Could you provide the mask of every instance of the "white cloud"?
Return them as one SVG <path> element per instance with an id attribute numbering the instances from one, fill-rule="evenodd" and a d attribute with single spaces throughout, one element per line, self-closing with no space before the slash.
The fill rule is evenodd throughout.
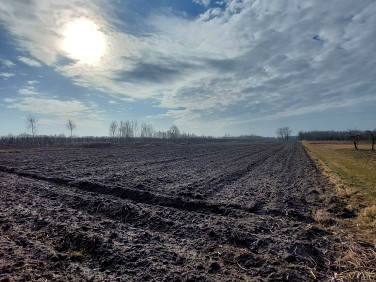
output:
<path id="1" fill-rule="evenodd" d="M 39 83 L 39 81 L 33 80 L 29 81 L 26 82 L 30 85 L 31 85 Z"/>
<path id="2" fill-rule="evenodd" d="M 94 1 L 82 0 L 70 0 L 61 2 L 32 0 L 26 2 L 20 1 L 5 0 L 0 2 L 0 17 L 5 24 L 7 29 L 13 34 L 21 50 L 29 53 L 31 57 L 36 59 L 48 65 L 53 65 L 63 53 L 62 47 L 64 38 L 64 33 L 66 26 L 75 19 L 88 18 L 93 19 L 100 24 L 101 22 L 101 1 L 93 0 Z"/>
<path id="3" fill-rule="evenodd" d="M 37 61 L 33 59 L 25 57 L 20 56 L 19 55 L 18 60 L 30 66 L 35 67 L 40 67 L 43 65 Z"/>
<path id="4" fill-rule="evenodd" d="M 2 72 L 1 71 L 0 76 L 5 78 L 5 79 L 15 76 L 15 74 L 13 73 Z"/>
<path id="5" fill-rule="evenodd" d="M 2 100 L 7 103 L 12 103 L 18 101 L 15 99 L 10 98 L 6 98 Z"/>
<path id="6" fill-rule="evenodd" d="M 353 107 L 358 104 L 367 103 L 372 103 L 376 102 L 376 96 L 369 96 L 365 97 L 361 100 L 355 98 L 351 98 L 346 100 L 340 101 L 334 101 L 326 104 L 310 105 L 299 107 L 294 106 L 271 115 L 267 115 L 259 117 L 253 119 L 249 119 L 237 120 L 230 124 L 235 124 L 253 122 L 269 120 L 273 120 L 287 117 L 291 117 L 308 114 L 315 113 L 319 113 L 327 110 L 334 109 L 349 107 Z"/>
<path id="7" fill-rule="evenodd" d="M 0 59 L 0 63 L 6 66 L 7 67 L 11 68 L 12 67 L 16 66 L 12 61 L 5 59 Z"/>
<path id="8" fill-rule="evenodd" d="M 376 3 L 370 0 L 358 1 L 345 0 L 321 1 L 275 1 L 227 0 L 221 8 L 210 8 L 203 14 L 194 19 L 189 19 L 178 14 L 156 14 L 146 19 L 140 18 L 143 29 L 127 33 L 118 27 L 124 27 L 113 13 L 109 3 L 104 11 L 98 1 L 87 1 L 83 0 L 58 2 L 31 0 L 28 8 L 16 1 L 1 1 L 0 9 L 7 12 L 0 15 L 12 34 L 16 36 L 21 49 L 37 60 L 55 68 L 59 72 L 81 86 L 94 88 L 122 100 L 153 99 L 160 101 L 160 106 L 167 109 L 167 116 L 172 117 L 180 124 L 203 125 L 222 127 L 243 120 L 255 120 L 267 117 L 284 117 L 350 106 L 356 94 L 358 103 L 367 103 L 369 95 L 374 95 L 376 88 L 374 83 L 376 59 L 374 55 L 376 20 Z M 102 59 L 93 66 L 77 61 L 58 60 L 67 55 L 61 48 L 65 25 L 76 18 L 88 18 L 94 20 L 105 36 L 107 49 Z M 196 1 L 206 6 L 211 2 L 207 0 Z"/>
<path id="9" fill-rule="evenodd" d="M 25 88 L 19 89 L 18 92 L 19 94 L 24 95 L 38 95 L 41 93 L 36 92 L 33 87 L 27 87 Z"/>
<path id="10" fill-rule="evenodd" d="M 72 115 L 76 115 L 79 113 L 89 109 L 81 102 L 76 100 L 64 101 L 53 99 L 44 98 L 24 97 L 19 102 L 9 106 L 9 108 L 15 108 L 22 111 L 29 112 L 47 115 L 51 115 L 68 117 Z"/>
<path id="11" fill-rule="evenodd" d="M 109 103 L 112 104 L 116 104 L 116 101 L 110 100 Z"/>
<path id="12" fill-rule="evenodd" d="M 172 91 L 169 96 L 164 96 L 161 105 L 167 108 L 185 107 L 190 110 L 168 112 L 183 125 L 186 120 L 201 125 L 203 121 L 220 122 L 231 116 L 233 121 L 227 120 L 228 124 L 241 121 L 246 117 L 255 116 L 252 120 L 302 115 L 309 113 L 350 106 L 355 102 L 353 98 L 357 92 L 357 103 L 367 103 L 369 97 L 376 89 L 372 82 L 374 74 L 372 64 L 376 63 L 369 48 L 373 43 L 368 43 L 375 28 L 370 26 L 376 23 L 371 15 L 361 17 L 363 25 L 367 25 L 367 29 L 358 27 L 354 30 L 365 30 L 365 34 L 352 34 L 353 38 L 361 37 L 365 40 L 357 40 L 356 48 L 349 49 L 345 46 L 350 42 L 343 32 L 358 24 L 356 20 L 343 20 L 364 11 L 375 11 L 376 5 L 369 3 L 362 5 L 355 4 L 340 11 L 336 10 L 335 3 L 324 5 L 316 5 L 312 1 L 307 7 L 295 5 L 291 2 L 282 1 L 278 2 L 255 1 L 252 5 L 242 2 L 231 1 L 222 17 L 200 24 L 199 32 L 206 32 L 208 39 L 214 32 L 204 29 L 211 24 L 218 34 L 212 37 L 234 44 L 232 48 L 227 47 L 231 52 L 219 59 L 208 56 L 209 60 L 202 59 L 212 67 L 211 72 L 201 79 Z M 189 41 L 189 34 L 175 30 L 170 34 L 183 34 Z M 217 42 L 216 46 L 211 46 L 214 52 L 224 46 Z M 326 43 L 313 39 L 318 33 Z M 325 11 L 330 11 L 330 15 L 324 18 L 320 16 Z M 295 108 L 283 113 L 280 108 Z M 171 28 L 184 29 L 174 23 Z M 169 25 L 163 23 L 164 28 Z M 226 25 L 220 24 L 225 21 Z"/>
<path id="13" fill-rule="evenodd" d="M 11 98 L 4 99 L 4 102 L 8 103 L 7 108 L 16 109 L 25 112 L 42 115 L 47 121 L 49 116 L 54 118 L 50 120 L 65 122 L 69 118 L 80 120 L 80 125 L 89 125 L 87 126 L 101 125 L 104 118 L 104 112 L 99 110 L 95 104 L 88 105 L 75 99 L 64 100 L 40 97 L 27 97 L 29 96 L 16 99 L 9 99 Z"/>
<path id="14" fill-rule="evenodd" d="M 211 4 L 209 3 L 212 1 L 208 0 L 193 0 L 193 2 L 206 7 Z"/>

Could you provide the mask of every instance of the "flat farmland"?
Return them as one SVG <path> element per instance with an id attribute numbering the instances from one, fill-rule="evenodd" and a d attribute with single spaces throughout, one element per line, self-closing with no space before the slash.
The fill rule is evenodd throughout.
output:
<path id="1" fill-rule="evenodd" d="M 336 216 L 346 216 L 342 203 L 337 199 L 299 143 L 286 144 L 267 142 L 209 142 L 193 144 L 170 144 L 117 146 L 102 148 L 70 148 L 0 151 L 0 279 L 18 280 L 125 281 L 258 281 L 276 280 L 307 281 L 331 279 L 335 270 L 336 253 L 333 248 L 331 234 L 315 221 L 318 212 L 324 211 Z"/>

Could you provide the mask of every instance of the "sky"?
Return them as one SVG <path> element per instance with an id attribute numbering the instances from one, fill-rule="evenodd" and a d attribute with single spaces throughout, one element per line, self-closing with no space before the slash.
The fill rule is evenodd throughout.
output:
<path id="1" fill-rule="evenodd" d="M 298 135 L 298 131 L 321 130 L 376 129 L 376 0 L 304 0 L 123 0 L 0 0 L 0 135 L 27 133 L 26 120 L 30 115 L 38 119 L 38 135 L 71 134 L 66 126 L 67 120 L 72 118 L 78 126 L 73 133 L 78 136 L 107 136 L 111 120 L 135 120 L 153 125 L 156 130 L 166 131 L 174 124 L 182 131 L 198 134 L 221 136 L 225 134 L 275 136 L 276 128 L 288 126 Z"/>

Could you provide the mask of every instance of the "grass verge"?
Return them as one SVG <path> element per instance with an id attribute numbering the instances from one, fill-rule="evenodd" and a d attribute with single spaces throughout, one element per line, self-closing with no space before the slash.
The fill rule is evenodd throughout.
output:
<path id="1" fill-rule="evenodd" d="M 308 153 L 322 172 L 334 186 L 336 194 L 347 204 L 347 209 L 354 212 L 357 216 L 351 219 L 343 220 L 342 225 L 331 229 L 339 240 L 339 248 L 341 255 L 336 263 L 339 271 L 336 275 L 336 281 L 376 281 L 376 167 L 376 152 L 370 150 L 369 144 L 360 144 L 359 150 L 355 150 L 351 143 L 341 142 L 301 142 Z M 325 226 L 330 226 L 330 217 L 324 211 L 316 215 L 318 223 L 322 222 Z"/>
<path id="2" fill-rule="evenodd" d="M 365 148 L 367 144 L 361 144 L 361 149 L 355 150 L 351 143 L 337 142 L 303 142 L 304 146 L 311 157 L 329 179 L 331 183 L 335 184 L 337 194 L 346 200 L 349 209 L 358 213 L 367 208 L 376 207 L 376 152 Z M 373 213 L 367 212 L 365 213 L 370 215 Z"/>

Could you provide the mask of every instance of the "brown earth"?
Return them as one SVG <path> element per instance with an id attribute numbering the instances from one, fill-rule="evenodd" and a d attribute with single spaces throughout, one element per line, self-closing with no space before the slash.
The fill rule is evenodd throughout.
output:
<path id="1" fill-rule="evenodd" d="M 289 144 L 254 142 L 214 142 L 201 144 L 183 144 L 97 148 L 71 148 L 48 150 L 24 150 L 0 153 L 0 281 L 38 280 L 85 281 L 255 281 L 282 280 L 297 281 L 330 280 L 335 270 L 334 263 L 336 256 L 332 243 L 335 239 L 314 220 L 314 213 L 324 210 L 336 218 L 349 216 L 340 201 L 336 199 L 299 143 Z"/>

